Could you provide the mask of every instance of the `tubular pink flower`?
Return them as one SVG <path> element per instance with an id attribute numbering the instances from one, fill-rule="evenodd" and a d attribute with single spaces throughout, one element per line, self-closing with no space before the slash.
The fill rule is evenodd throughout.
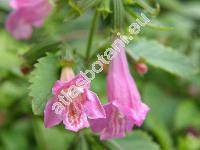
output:
<path id="1" fill-rule="evenodd" d="M 135 82 L 130 73 L 129 70 L 124 48 L 120 46 L 120 51 L 117 55 L 111 62 L 107 78 L 107 92 L 109 104 L 104 106 L 106 113 L 107 118 L 105 119 L 90 120 L 91 127 L 94 132 L 96 132 L 100 133 L 102 139 L 120 138 L 125 136 L 125 131 L 127 131 L 131 130 L 134 125 L 141 126 L 149 110 L 149 107 L 143 103 L 142 103 L 140 95 L 136 86 Z"/>
<path id="2" fill-rule="evenodd" d="M 82 83 L 86 80 L 80 75 L 78 75 L 70 81 L 68 82 L 64 81 L 60 81 L 60 80 L 56 82 L 52 90 L 54 95 L 52 99 L 50 99 L 46 105 L 46 107 L 44 113 L 44 123 L 47 128 L 54 126 L 62 122 L 62 120 L 64 124 L 66 129 L 77 132 L 78 131 L 83 128 L 88 127 L 89 127 L 89 124 L 88 119 L 92 119 L 105 118 L 105 112 L 101 104 L 100 103 L 99 99 L 95 93 L 89 90 L 90 85 L 88 84 Z M 72 95 L 70 99 L 68 94 L 68 96 L 67 97 L 67 93 L 71 93 L 68 90 L 71 89 L 70 91 L 75 93 L 75 96 Z M 57 108 L 60 113 L 55 114 L 57 113 L 55 111 Z M 62 107 L 58 106 L 58 103 L 60 103 Z M 73 87 L 76 86 L 72 91 L 71 87 Z"/>
<path id="3" fill-rule="evenodd" d="M 13 9 L 14 9 L 13 12 L 11 12 L 7 19 L 6 23 L 6 27 L 9 32 L 17 39 L 29 39 L 32 33 L 32 27 L 39 27 L 43 24 L 44 20 L 48 15 L 52 8 L 48 0 L 12 0 L 10 4 Z"/>

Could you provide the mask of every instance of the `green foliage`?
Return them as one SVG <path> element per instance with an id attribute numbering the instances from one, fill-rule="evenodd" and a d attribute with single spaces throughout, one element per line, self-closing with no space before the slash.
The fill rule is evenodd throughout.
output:
<path id="1" fill-rule="evenodd" d="M 137 131 L 137 130 L 132 133 L 133 134 L 129 134 L 124 138 L 122 139 L 118 139 L 114 140 L 117 144 L 119 148 L 117 149 L 124 150 L 136 149 L 139 150 L 158 150 L 160 149 L 158 145 L 152 141 L 151 137 L 146 133 L 141 131 Z"/>
<path id="2" fill-rule="evenodd" d="M 25 62 L 23 63 L 26 63 L 28 65 L 32 65 L 36 63 L 38 58 L 45 56 L 46 53 L 49 52 L 53 52 L 57 51 L 61 43 L 61 42 L 49 40 L 45 40 L 32 46 L 27 52 L 23 54 L 23 58 Z"/>
<path id="3" fill-rule="evenodd" d="M 53 129 L 48 129 L 44 128 L 43 121 L 34 119 L 34 132 L 36 137 L 36 141 L 38 144 L 38 149 L 42 150 L 46 149 L 50 150 L 65 149 L 73 139 L 74 135 L 74 134 L 67 131 L 64 132 L 60 129 L 55 128 Z"/>
<path id="4" fill-rule="evenodd" d="M 63 150 L 161 150 L 200 150 L 200 108 L 200 43 L 199 16 L 200 4 L 198 0 L 161 0 L 157 1 L 147 0 L 55 0 L 50 0 L 54 8 L 42 27 L 33 29 L 33 34 L 30 39 L 18 41 L 13 38 L 5 28 L 5 22 L 7 17 L 11 10 L 7 1 L 0 1 L 0 150 L 52 150 L 56 149 Z M 96 55 L 104 52 L 106 48 L 111 45 L 114 23 L 117 29 L 121 28 L 121 33 L 127 33 L 128 26 L 136 20 L 141 12 L 145 13 L 152 22 L 141 28 L 141 33 L 134 36 L 134 40 L 126 49 L 129 56 L 129 67 L 138 86 L 141 93 L 142 101 L 148 105 L 151 109 L 140 130 L 135 126 L 132 132 L 127 134 L 126 138 L 103 141 L 89 129 L 84 129 L 76 133 L 71 132 L 67 130 L 61 125 L 48 129 L 44 128 L 43 119 L 33 115 L 43 115 L 45 105 L 52 96 L 52 88 L 55 81 L 59 79 L 61 66 L 60 61 L 64 56 L 64 50 L 69 50 L 73 57 L 73 70 L 77 73 L 91 66 L 92 62 L 97 60 Z M 96 92 L 103 104 L 107 103 L 106 84 L 106 78 L 107 72 L 109 66 L 104 66 L 103 72 L 96 75 L 95 79 L 91 82 L 91 90 Z M 148 64 L 148 71 L 146 75 L 141 76 L 136 72 L 134 67 L 136 62 L 142 62 Z M 25 66 L 33 72 L 25 75 L 19 71 Z M 91 20 L 97 20 L 93 24 Z M 87 56 L 86 51 L 91 54 Z M 95 11 L 99 15 L 94 15 Z"/>
<path id="5" fill-rule="evenodd" d="M 26 45 L 18 42 L 10 37 L 5 31 L 0 30 L 0 39 L 1 43 L 0 48 L 0 74 L 4 73 L 3 72 L 3 71 L 15 73 L 15 74 L 19 75 L 19 67 L 22 61 L 18 56 L 20 52 L 23 52 L 26 47 Z"/>
<path id="6" fill-rule="evenodd" d="M 58 59 L 55 55 L 51 54 L 48 54 L 46 57 L 39 59 L 37 64 L 35 66 L 35 70 L 32 72 L 30 80 L 31 85 L 30 86 L 30 95 L 33 99 L 32 100 L 32 107 L 34 114 L 40 115 L 43 114 L 44 108 L 48 99 L 52 96 L 51 91 L 52 88 L 55 81 L 59 79 L 58 75 L 59 67 Z"/>
<path id="7" fill-rule="evenodd" d="M 140 61 L 138 60 L 143 60 L 152 65 L 155 67 L 157 67 L 176 75 L 183 77 L 188 78 L 196 73 L 197 73 L 197 67 L 194 66 L 187 57 L 180 53 L 176 51 L 166 47 L 155 41 L 140 39 L 137 43 L 131 44 L 129 45 L 129 49 L 127 50 L 130 56 L 134 58 L 135 60 Z"/>
<path id="8" fill-rule="evenodd" d="M 6 108 L 10 106 L 11 105 L 17 101 L 15 100 L 17 100 L 23 96 L 21 95 L 24 95 L 26 91 L 24 91 L 25 87 L 25 85 L 21 85 L 20 88 L 17 83 L 13 81 L 6 81 L 3 83 L 2 84 L 0 88 L 0 108 Z"/>
<path id="9" fill-rule="evenodd" d="M 179 106 L 177 109 L 177 110 L 175 117 L 175 127 L 178 131 L 179 130 L 189 127 L 193 127 L 199 129 L 200 129 L 200 113 L 199 106 L 198 106 L 191 100 L 187 100 L 189 101 L 183 101 Z"/>
<path id="10" fill-rule="evenodd" d="M 199 137 L 191 136 L 193 135 L 188 135 L 184 137 L 180 137 L 179 140 L 179 145 L 178 150 L 199 150 L 200 148 L 200 139 Z"/>
<path id="11" fill-rule="evenodd" d="M 147 84 L 145 88 L 144 89 L 143 97 L 146 103 L 150 106 L 151 110 L 149 114 L 145 123 L 145 125 L 154 135 L 161 144 L 162 148 L 166 150 L 171 149 L 173 149 L 173 143 L 171 139 L 171 135 L 169 133 L 170 128 L 173 123 L 174 114 L 177 106 L 177 102 L 176 99 L 162 92 L 159 88 L 152 84 Z"/>
<path id="12" fill-rule="evenodd" d="M 9 126 L 9 130 L 5 130 L 1 133 L 0 137 L 2 140 L 2 144 L 6 150 L 15 150 L 13 149 L 20 150 L 24 150 L 29 148 L 29 144 L 30 144 L 28 140 L 29 140 L 28 137 L 30 135 L 28 135 L 31 129 L 31 122 L 28 121 L 30 120 L 20 120 L 16 122 L 15 123 L 11 129 Z"/>

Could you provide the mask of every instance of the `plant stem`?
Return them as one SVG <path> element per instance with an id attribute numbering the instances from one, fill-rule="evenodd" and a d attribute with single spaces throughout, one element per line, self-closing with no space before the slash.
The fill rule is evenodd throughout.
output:
<path id="1" fill-rule="evenodd" d="M 94 33 L 96 29 L 98 18 L 98 11 L 96 10 L 93 17 L 90 29 L 90 33 L 89 34 L 87 46 L 86 53 L 86 61 L 88 61 L 90 57 L 90 53 L 92 44 L 93 36 L 94 38 Z"/>

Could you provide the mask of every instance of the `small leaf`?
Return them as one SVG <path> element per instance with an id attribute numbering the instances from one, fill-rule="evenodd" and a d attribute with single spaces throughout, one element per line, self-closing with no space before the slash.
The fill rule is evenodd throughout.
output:
<path id="1" fill-rule="evenodd" d="M 46 55 L 48 56 L 42 58 L 38 60 L 38 62 L 35 66 L 35 70 L 32 72 L 30 80 L 31 85 L 30 86 L 30 95 L 33 99 L 32 100 L 32 107 L 34 114 L 39 115 L 40 115 L 43 113 L 45 105 L 47 101 L 51 96 L 51 90 L 55 81 L 59 78 L 58 77 L 59 66 L 57 57 L 51 54 Z"/>
<path id="2" fill-rule="evenodd" d="M 133 58 L 136 60 L 144 59 L 146 62 L 156 67 L 158 67 L 166 71 L 184 78 L 187 78 L 194 74 L 198 72 L 198 70 L 196 66 L 184 55 L 170 48 L 168 48 L 164 46 L 156 41 L 152 41 L 148 40 L 148 41 L 144 39 L 140 39 L 140 41 L 135 44 L 135 43 L 129 45 L 129 49 L 127 49 L 128 54 Z"/>

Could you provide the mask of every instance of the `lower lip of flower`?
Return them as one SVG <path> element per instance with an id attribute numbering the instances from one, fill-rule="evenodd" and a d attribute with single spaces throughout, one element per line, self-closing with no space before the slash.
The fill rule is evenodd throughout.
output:
<path id="1" fill-rule="evenodd" d="M 76 103 L 72 103 L 68 106 L 68 110 L 69 110 L 66 117 L 67 117 L 68 123 L 69 121 L 70 126 L 78 127 L 82 126 L 81 116 L 82 116 L 81 110 L 80 106 Z"/>

